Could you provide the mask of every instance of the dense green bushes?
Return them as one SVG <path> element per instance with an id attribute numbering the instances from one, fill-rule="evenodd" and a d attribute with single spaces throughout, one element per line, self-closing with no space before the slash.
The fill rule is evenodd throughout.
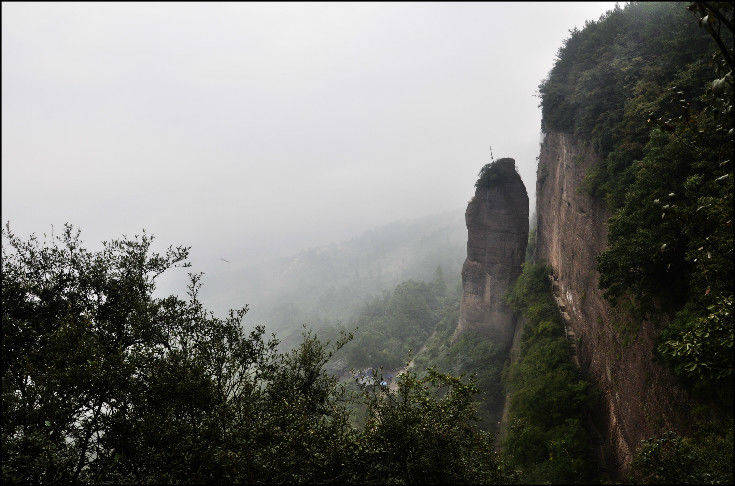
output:
<path id="1" fill-rule="evenodd" d="M 634 165 L 636 172 L 626 194 L 626 203 L 609 219 L 609 247 L 599 256 L 600 283 L 610 298 L 616 299 L 625 293 L 634 296 L 643 315 L 650 318 L 659 313 L 669 314 L 671 323 L 662 329 L 659 355 L 687 382 L 718 387 L 732 379 L 733 366 L 733 326 L 721 326 L 722 318 L 730 314 L 735 274 L 733 228 L 733 178 L 727 136 L 716 129 L 716 118 L 705 112 L 672 131 L 654 130 L 642 159 Z M 708 351 L 689 353 L 691 347 Z"/>
<path id="2" fill-rule="evenodd" d="M 514 170 L 509 171 L 503 168 L 502 164 L 514 163 L 512 159 L 498 159 L 484 165 L 479 172 L 478 179 L 475 184 L 476 187 L 482 187 L 486 188 L 512 181 L 517 177 Z"/>
<path id="3" fill-rule="evenodd" d="M 241 327 L 246 308 L 219 319 L 204 309 L 198 299 L 199 277 L 193 275 L 188 299 L 153 297 L 156 277 L 174 266 L 187 266 L 188 248 L 176 248 L 161 254 L 152 253 L 148 235 L 107 243 L 100 252 L 87 251 L 69 227 L 53 241 L 24 240 L 8 232 L 3 234 L 2 275 L 2 421 L 0 456 L 3 482 L 176 483 L 313 483 L 317 482 L 462 483 L 498 482 L 498 468 L 487 437 L 479 431 L 473 401 L 476 390 L 457 379 L 435 373 L 421 380 L 409 373 L 400 379 L 395 393 L 381 386 L 366 387 L 359 397 L 351 397 L 324 369 L 334 350 L 308 334 L 299 347 L 287 353 L 278 353 L 276 340 L 265 340 L 262 327 L 247 333 Z M 356 398 L 367 404 L 365 427 L 351 425 L 348 408 Z"/>
<path id="4" fill-rule="evenodd" d="M 501 483 L 501 473 L 492 446 L 492 436 L 478 428 L 475 412 L 475 401 L 478 390 L 475 386 L 465 384 L 458 378 L 435 372 L 431 370 L 420 380 L 415 373 L 409 372 L 401 376 L 398 382 L 399 388 L 395 394 L 373 393 L 368 403 L 369 418 L 365 426 L 365 433 L 358 455 L 366 472 L 359 479 L 383 484 L 400 483 L 416 484 Z"/>
<path id="5" fill-rule="evenodd" d="M 735 441 L 733 434 L 734 426 L 732 418 L 712 417 L 701 417 L 702 407 L 697 407 L 692 415 L 693 431 L 691 436 L 683 437 L 671 431 L 642 442 L 635 455 L 629 478 L 632 482 L 647 484 L 732 484 L 734 479 L 733 472 L 733 445 Z"/>
<path id="6" fill-rule="evenodd" d="M 485 334 L 469 331 L 464 333 L 452 342 L 459 315 L 460 295 L 447 289 L 439 273 L 432 283 L 410 281 L 400 284 L 392 291 L 364 306 L 352 322 L 354 338 L 335 354 L 336 372 L 343 372 L 347 367 L 360 369 L 371 368 L 386 374 L 391 374 L 413 360 L 413 368 L 420 377 L 427 377 L 434 370 L 465 377 L 477 386 L 478 392 L 474 404 L 477 408 L 480 427 L 487 431 L 496 431 L 504 399 L 502 379 L 502 373 L 505 357 Z M 335 327 L 327 336 L 337 336 Z"/>
<path id="7" fill-rule="evenodd" d="M 588 22 L 582 30 L 574 30 L 558 53 L 556 62 L 548 77 L 540 86 L 542 102 L 542 130 L 547 131 L 559 131 L 574 134 L 576 138 L 589 141 L 603 157 L 618 149 L 618 156 L 603 163 L 609 176 L 618 178 L 623 167 L 616 166 L 618 162 L 628 165 L 640 154 L 650 129 L 648 118 L 657 119 L 662 114 L 656 112 L 658 97 L 665 94 L 665 88 L 691 63 L 699 64 L 712 45 L 709 35 L 698 27 L 682 4 L 668 3 L 634 3 L 608 11 L 598 22 Z M 681 89 L 694 89 L 701 93 L 705 87 L 693 85 Z"/>
<path id="8" fill-rule="evenodd" d="M 507 384 L 510 402 L 508 428 L 503 445 L 504 459 L 514 479 L 524 483 L 550 483 L 588 482 L 597 478 L 596 466 L 592 456 L 590 437 L 585 427 L 585 417 L 589 414 L 592 397 L 591 387 L 573 363 L 570 345 L 566 339 L 563 322 L 552 296 L 547 267 L 527 263 L 513 290 L 509 296 L 509 302 L 515 310 L 522 313 L 526 320 L 526 326 L 523 333 L 519 358 L 509 369 Z"/>

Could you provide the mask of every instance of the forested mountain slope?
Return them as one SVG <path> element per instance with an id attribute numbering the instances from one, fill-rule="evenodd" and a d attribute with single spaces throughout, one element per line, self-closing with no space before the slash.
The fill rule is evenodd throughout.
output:
<path id="1" fill-rule="evenodd" d="M 447 285 L 456 285 L 466 245 L 466 233 L 462 211 L 458 210 L 411 220 L 398 221 L 366 232 L 348 241 L 306 250 L 294 256 L 270 260 L 230 270 L 207 290 L 203 298 L 217 309 L 224 311 L 236 302 L 248 301 L 252 307 L 247 322 L 257 323 L 266 322 L 269 328 L 284 330 L 298 330 L 304 323 L 316 326 L 349 320 L 362 305 L 405 280 L 432 281 L 439 267 Z"/>
<path id="2" fill-rule="evenodd" d="M 59 234 L 22 238 L 7 225 L 2 232 L 2 376 L 0 472 L 7 483 L 192 483 L 527 484 L 616 482 L 733 484 L 733 293 L 735 284 L 733 226 L 733 158 L 732 4 L 719 2 L 688 11 L 683 3 L 630 3 L 571 33 L 540 90 L 544 137 L 539 156 L 535 216 L 527 233 L 523 196 L 513 204 L 497 178 L 493 162 L 482 169 L 466 220 L 459 211 L 387 225 L 347 242 L 237 268 L 204 286 L 200 274 L 190 274 L 186 296 L 156 293 L 159 276 L 190 265 L 187 246 L 156 252 L 149 234 L 109 241 L 90 251 L 70 224 Z M 475 325 L 459 325 L 468 292 L 477 297 Z M 386 372 L 385 380 L 365 379 L 366 367 Z M 488 333 L 485 324 L 506 323 L 507 334 Z M 469 254 L 463 277 L 459 286 L 460 263 Z M 301 323 L 314 329 L 301 334 Z"/>

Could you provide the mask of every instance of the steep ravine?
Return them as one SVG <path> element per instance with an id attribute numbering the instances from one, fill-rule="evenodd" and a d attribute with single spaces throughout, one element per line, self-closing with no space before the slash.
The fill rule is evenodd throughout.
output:
<path id="1" fill-rule="evenodd" d="M 519 316 L 516 322 L 516 326 L 508 356 L 508 362 L 512 364 L 516 362 L 520 355 L 521 341 L 525 323 L 524 317 Z M 506 436 L 510 407 L 510 402 L 509 397 L 507 394 L 504 401 L 501 418 L 498 429 L 498 433 L 496 439 L 496 450 L 500 451 L 503 442 Z"/>
<path id="2" fill-rule="evenodd" d="M 541 147 L 537 177 L 537 260 L 546 262 L 553 270 L 554 292 L 574 343 L 580 367 L 596 384 L 602 395 L 602 409 L 596 420 L 603 436 L 602 460 L 610 471 L 624 471 L 629 468 L 633 454 L 641 440 L 670 429 L 684 431 L 687 397 L 668 371 L 655 363 L 653 354 L 656 335 L 652 324 L 645 322 L 632 331 L 622 329 L 631 322 L 619 309 L 611 307 L 604 299 L 598 287 L 599 275 L 595 269 L 596 257 L 607 243 L 607 214 L 602 202 L 592 198 L 582 189 L 582 182 L 588 168 L 598 161 L 597 155 L 565 134 L 552 132 L 546 135 Z M 634 339 L 626 339 L 626 333 L 633 333 Z"/>

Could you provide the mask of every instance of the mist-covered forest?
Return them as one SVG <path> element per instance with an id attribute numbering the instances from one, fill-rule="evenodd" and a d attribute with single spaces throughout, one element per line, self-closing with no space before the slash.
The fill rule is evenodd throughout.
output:
<path id="1" fill-rule="evenodd" d="M 497 138 L 524 139 L 535 159 L 525 160 L 525 148 L 500 159 L 493 151 L 469 162 L 445 159 L 445 143 L 466 144 L 454 118 L 442 126 L 449 141 L 423 135 L 415 153 L 405 147 L 419 139 L 395 126 L 400 150 L 382 167 L 380 145 L 392 146 L 388 134 L 355 143 L 333 162 L 325 148 L 322 170 L 310 170 L 311 147 L 302 141 L 289 156 L 303 163 L 252 170 L 254 196 L 241 202 L 243 218 L 230 218 L 217 197 L 251 197 L 237 185 L 184 193 L 207 177 L 182 163 L 159 190 L 179 202 L 196 198 L 179 226 L 162 217 L 162 231 L 141 222 L 131 234 L 123 217 L 111 239 L 90 223 L 89 212 L 64 214 L 65 225 L 31 228 L 28 208 L 71 207 L 87 196 L 71 185 L 65 195 L 33 202 L 18 190 L 3 200 L 1 467 L 3 483 L 139 483 L 599 484 L 733 484 L 733 409 L 735 246 L 733 239 L 734 10 L 730 2 L 632 2 L 565 14 L 565 4 L 525 7 L 546 9 L 558 43 L 533 82 L 537 131 L 504 132 L 505 122 L 491 126 Z M 396 39 L 393 49 L 355 41 L 366 62 L 405 54 L 401 75 L 435 74 L 437 99 L 446 80 L 479 74 L 444 52 L 413 65 L 401 42 L 431 46 L 438 32 L 458 32 L 453 42 L 475 48 L 479 14 L 512 14 L 521 4 L 488 4 L 471 16 L 468 5 L 420 4 L 413 10 L 395 6 L 280 6 L 221 12 L 262 15 L 265 22 L 320 50 L 300 58 L 294 44 L 274 42 L 249 19 L 253 44 L 296 58 L 288 65 L 311 87 L 311 63 L 349 63 L 331 39 Z M 4 125 L 16 121 L 22 83 L 33 72 L 33 45 L 15 25 L 48 25 L 64 16 L 63 10 L 12 9 L 3 4 L 3 43 Z M 3 130 L 3 169 L 19 187 L 37 159 L 16 127 Z M 231 176 L 277 132 L 255 135 L 260 128 L 234 136 L 262 141 L 242 143 L 231 167 L 212 162 L 206 170 Z M 202 68 L 201 83 L 239 90 L 257 90 L 255 78 Z M 500 98 L 514 86 L 499 74 L 499 89 L 466 82 L 475 99 Z M 274 105 L 263 124 L 281 116 L 289 138 L 308 137 L 289 124 L 301 115 Z M 369 30 L 414 13 L 426 22 L 412 31 Z M 313 38 L 300 29 L 310 15 L 337 30 Z M 290 180 L 273 197 L 257 188 L 272 177 Z M 273 90 L 286 88 L 281 65 L 274 64 Z M 435 62 L 456 73 L 445 79 L 425 67 Z M 215 215 L 224 221 L 221 232 L 204 236 Z M 143 15 L 155 26 L 164 12 L 159 5 Z M 429 157 L 433 140 L 441 157 L 423 164 L 413 156 Z M 352 82 L 346 67 L 328 86 Z M 350 150 L 375 157 L 375 167 L 360 162 Z M 360 19 L 348 36 L 337 20 Z M 423 110 L 426 103 L 405 102 L 398 111 Z M 340 117 L 335 107 L 319 112 L 316 120 Z M 197 220 L 210 196 L 216 210 Z M 40 93 L 28 110 L 44 114 Z M 83 201 L 82 207 L 111 204 L 102 198 Z M 314 95 L 307 88 L 289 94 L 296 100 Z M 130 164 L 143 188 L 147 172 Z M 178 31 L 167 31 L 159 41 L 168 46 Z M 162 123 L 161 146 L 174 140 Z M 182 242 L 168 238 L 178 231 L 193 235 Z M 104 14 L 94 9 L 85 14 L 98 23 Z M 29 130 L 49 122 L 21 120 Z M 221 37 L 233 36 L 223 15 Z M 148 51 L 120 49 L 119 58 Z M 520 46 L 503 45 L 520 60 Z M 448 109 L 437 100 L 437 120 Z M 366 105 L 351 111 L 375 116 Z M 211 242 L 200 253 L 192 242 Z M 483 123 L 472 114 L 465 125 Z M 292 149 L 285 137 L 275 146 Z M 434 177 L 434 163 L 447 180 Z"/>
<path id="2" fill-rule="evenodd" d="M 443 281 L 456 286 L 465 251 L 464 218 L 461 209 L 451 212 L 396 222 L 367 231 L 350 240 L 305 250 L 292 256 L 276 258 L 239 268 L 228 265 L 220 280 L 204 291 L 203 297 L 217 312 L 224 312 L 245 295 L 253 304 L 247 320 L 253 323 L 265 323 L 269 328 L 283 332 L 295 331 L 298 337 L 303 323 L 316 327 L 346 322 L 353 317 L 360 306 L 390 290 L 396 285 L 407 280 L 431 281 L 437 269 L 441 269 Z"/>

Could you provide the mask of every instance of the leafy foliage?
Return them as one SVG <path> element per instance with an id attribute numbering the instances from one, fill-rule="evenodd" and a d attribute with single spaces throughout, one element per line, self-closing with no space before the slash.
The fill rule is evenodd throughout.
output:
<path id="1" fill-rule="evenodd" d="M 365 445 L 357 456 L 363 458 L 367 480 L 383 483 L 405 482 L 410 484 L 463 483 L 496 483 L 500 481 L 500 469 L 493 453 L 491 436 L 478 428 L 474 411 L 474 397 L 478 391 L 475 386 L 465 384 L 458 378 L 430 371 L 424 378 L 419 379 L 415 373 L 407 372 L 399 377 L 398 388 L 396 394 L 372 393 L 368 405 L 370 418 L 365 425 Z"/>
<path id="2" fill-rule="evenodd" d="M 146 235 L 106 243 L 100 252 L 88 252 L 70 226 L 60 235 L 42 242 L 34 237 L 24 241 L 9 230 L 4 235 L 2 285 L 2 481 L 25 482 L 198 483 L 221 482 L 274 483 L 313 482 L 498 482 L 496 463 L 485 438 L 475 429 L 474 389 L 453 378 L 438 374 L 421 381 L 409 375 L 402 379 L 396 392 L 378 386 L 365 389 L 361 399 L 369 405 L 365 428 L 351 426 L 348 408 L 351 398 L 324 367 L 342 343 L 326 344 L 308 334 L 299 347 L 287 353 L 278 352 L 276 338 L 265 340 L 263 327 L 246 333 L 241 326 L 247 307 L 218 319 L 199 303 L 200 276 L 192 275 L 188 298 L 153 298 L 156 277 L 174 266 L 187 267 L 188 248 L 172 248 L 161 254 L 151 251 L 152 239 Z"/>
<path id="3" fill-rule="evenodd" d="M 512 159 L 498 159 L 486 164 L 481 168 L 478 179 L 475 184 L 476 187 L 484 187 L 486 188 L 514 180 L 517 177 L 515 171 L 507 170 L 504 164 L 513 163 Z"/>
<path id="4" fill-rule="evenodd" d="M 695 439 L 680 436 L 670 431 L 660 436 L 643 441 L 635 457 L 632 467 L 632 478 L 635 482 L 649 484 L 732 484 L 734 478 L 732 469 L 733 447 L 733 426 L 731 422 L 725 436 L 721 434 L 701 434 Z"/>
<path id="5" fill-rule="evenodd" d="M 610 218 L 609 248 L 599 256 L 600 285 L 607 288 L 607 295 L 614 300 L 626 292 L 634 296 L 645 313 L 667 312 L 675 316 L 662 332 L 661 355 L 682 378 L 716 385 L 732 376 L 732 326 L 723 329 L 715 317 L 727 313 L 727 303 L 732 301 L 735 266 L 733 262 L 733 179 L 727 135 L 717 128 L 717 116 L 706 110 L 672 132 L 657 130 L 653 132 L 644 158 L 635 165 L 637 172 L 626 196 L 626 204 Z M 699 337 L 699 346 L 707 347 L 708 353 L 672 352 L 689 346 L 695 335 Z"/>
<path id="6" fill-rule="evenodd" d="M 715 381 L 727 383 L 732 374 L 732 355 L 734 350 L 733 307 L 732 297 L 725 297 L 721 303 L 708 307 L 709 314 L 700 317 L 698 312 L 693 316 L 687 315 L 688 309 L 681 311 L 672 326 L 664 331 L 658 350 L 663 359 L 673 364 L 675 373 L 701 383 Z"/>
<path id="7" fill-rule="evenodd" d="M 554 130 L 573 134 L 578 139 L 590 141 L 597 152 L 607 158 L 602 165 L 602 182 L 614 178 L 609 187 L 617 187 L 622 181 L 623 171 L 641 152 L 650 129 L 649 120 L 663 117 L 664 113 L 655 112 L 659 107 L 656 101 L 665 92 L 664 88 L 675 79 L 682 67 L 700 64 L 703 56 L 712 46 L 711 38 L 691 21 L 690 14 L 680 5 L 668 3 L 631 3 L 622 8 L 617 7 L 609 11 L 596 22 L 587 22 L 583 30 L 574 29 L 557 55 L 557 60 L 548 77 L 540 86 L 542 113 L 542 127 L 544 131 Z M 686 87 L 701 92 L 705 88 L 694 85 Z M 608 157 L 614 150 L 616 155 Z"/>
<path id="8" fill-rule="evenodd" d="M 593 397 L 590 385 L 580 374 L 573 362 L 570 346 L 566 339 L 563 322 L 553 299 L 548 278 L 549 270 L 545 266 L 526 263 L 508 299 L 513 308 L 522 313 L 526 320 L 519 359 L 509 368 L 507 386 L 510 397 L 509 426 L 503 445 L 504 458 L 516 479 L 522 483 L 549 482 L 553 483 L 588 482 L 597 478 L 596 466 L 592 458 L 589 435 L 585 427 L 585 418 L 589 413 Z"/>

